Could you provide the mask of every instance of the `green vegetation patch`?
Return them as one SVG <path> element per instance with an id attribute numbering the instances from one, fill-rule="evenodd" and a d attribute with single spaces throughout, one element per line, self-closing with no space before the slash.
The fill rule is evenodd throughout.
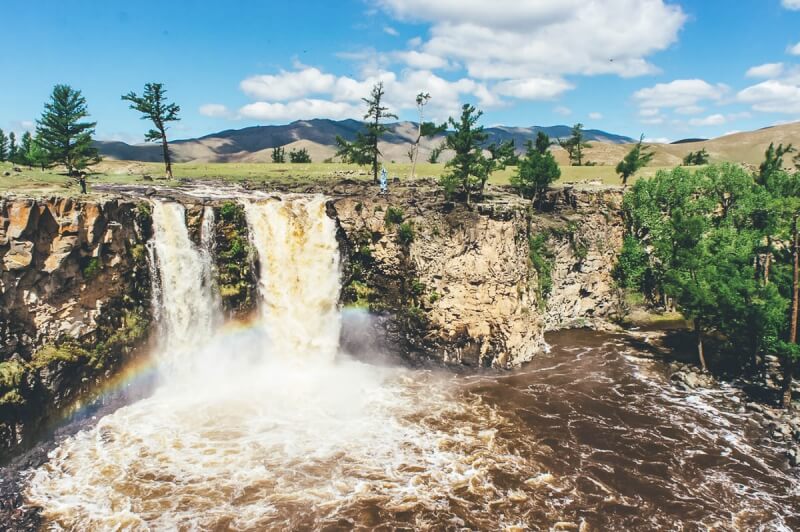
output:
<path id="1" fill-rule="evenodd" d="M 537 274 L 536 296 L 542 307 L 553 288 L 552 272 L 554 263 L 554 256 L 548 245 L 546 234 L 541 233 L 534 236 L 530 236 L 528 244 L 529 250 L 528 256 L 530 265 Z"/>

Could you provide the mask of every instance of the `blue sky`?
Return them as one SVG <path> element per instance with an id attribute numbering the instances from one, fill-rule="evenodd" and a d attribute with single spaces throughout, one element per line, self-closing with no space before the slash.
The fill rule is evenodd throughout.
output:
<path id="1" fill-rule="evenodd" d="M 415 94 L 423 89 L 432 94 L 426 117 L 440 120 L 457 111 L 460 102 L 472 102 L 485 111 L 483 123 L 522 126 L 582 122 L 589 127 L 635 136 L 672 140 L 693 136 L 708 137 L 800 119 L 800 0 L 455 0 L 219 1 L 189 0 L 168 2 L 5 0 L 0 4 L 5 53 L 0 54 L 0 128 L 22 132 L 38 117 L 54 83 L 67 83 L 84 92 L 100 138 L 139 142 L 148 126 L 119 99 L 121 94 L 140 89 L 146 81 L 162 81 L 182 110 L 182 121 L 173 127 L 173 138 L 198 136 L 220 130 L 318 117 L 361 117 L 361 98 L 378 79 L 386 84 L 388 102 L 403 119 L 416 119 Z"/>

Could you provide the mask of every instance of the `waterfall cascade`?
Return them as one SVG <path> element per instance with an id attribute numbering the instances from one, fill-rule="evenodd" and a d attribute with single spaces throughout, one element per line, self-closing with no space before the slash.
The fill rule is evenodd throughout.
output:
<path id="1" fill-rule="evenodd" d="M 261 315 L 271 344 L 270 348 L 274 355 L 284 357 L 301 357 L 331 361 L 335 355 L 338 347 L 340 327 L 338 304 L 340 285 L 339 257 L 335 224 L 326 214 L 325 198 L 320 196 L 303 196 L 246 203 L 245 210 L 252 244 L 257 251 L 260 265 L 259 289 L 261 298 Z"/>
<path id="2" fill-rule="evenodd" d="M 198 249 L 190 239 L 185 218 L 185 209 L 180 203 L 157 201 L 153 202 L 153 215 L 154 233 L 151 258 L 152 276 L 156 284 L 155 297 L 156 315 L 159 319 L 161 347 L 161 356 L 168 366 L 174 367 L 189 362 L 186 358 L 191 356 L 192 349 L 211 337 L 217 323 L 218 307 L 211 285 L 212 257 L 209 249 Z M 211 220 L 204 220 L 201 235 L 204 245 L 213 242 L 213 209 L 211 213 Z"/>

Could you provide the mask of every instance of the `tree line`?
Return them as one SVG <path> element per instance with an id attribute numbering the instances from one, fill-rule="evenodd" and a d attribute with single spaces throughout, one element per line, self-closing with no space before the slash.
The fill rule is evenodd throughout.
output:
<path id="1" fill-rule="evenodd" d="M 693 171 L 682 168 L 659 172 L 654 178 L 637 181 L 625 195 L 623 203 L 627 232 L 615 274 L 622 286 L 643 293 L 652 303 L 675 308 L 694 324 L 698 363 L 705 369 L 708 365 L 707 343 L 712 342 L 720 364 L 760 375 L 764 372 L 766 356 L 773 355 L 781 360 L 783 369 L 782 404 L 790 406 L 792 376 L 800 354 L 798 343 L 799 259 L 798 218 L 800 214 L 800 174 L 787 172 L 783 167 L 783 155 L 792 152 L 792 146 L 770 145 L 758 171 L 752 172 L 733 164 L 712 165 Z"/>

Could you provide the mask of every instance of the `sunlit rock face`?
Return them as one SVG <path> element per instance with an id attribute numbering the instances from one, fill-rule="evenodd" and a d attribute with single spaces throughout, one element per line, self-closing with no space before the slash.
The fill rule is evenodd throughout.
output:
<path id="1" fill-rule="evenodd" d="M 110 376 L 135 346 L 145 342 L 149 318 L 149 279 L 145 247 L 150 232 L 149 211 L 139 209 L 139 203 L 133 200 L 107 199 L 85 201 L 68 198 L 35 199 L 9 197 L 0 200 L 0 457 L 34 437 L 40 423 L 50 414 L 68 407 L 79 397 Z"/>
<path id="2" fill-rule="evenodd" d="M 567 191 L 551 194 L 543 212 L 532 211 L 525 202 L 513 200 L 473 210 L 444 203 L 441 199 L 409 193 L 386 197 L 364 197 L 356 195 L 331 201 L 331 211 L 341 226 L 348 259 L 345 280 L 345 295 L 379 312 L 387 311 L 395 318 L 386 324 L 396 343 L 409 351 L 460 365 L 508 367 L 521 364 L 544 350 L 543 331 L 566 327 L 595 326 L 618 312 L 618 299 L 611 275 L 622 240 L 623 228 L 619 193 L 599 191 Z M 538 235 L 543 235 L 552 266 L 550 293 L 538 291 L 541 273 L 531 266 L 529 243 Z M 413 228 L 413 239 L 404 243 L 400 228 L 403 223 Z M 392 213 L 399 219 L 391 222 Z"/>

